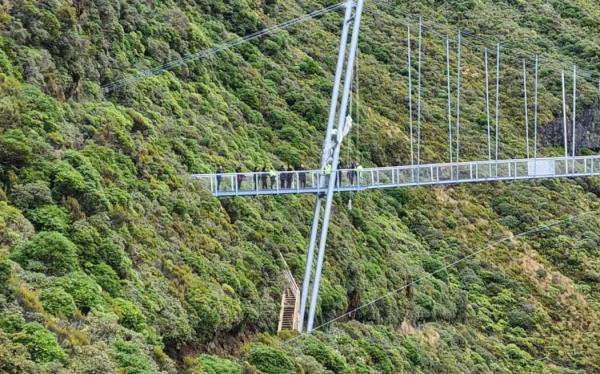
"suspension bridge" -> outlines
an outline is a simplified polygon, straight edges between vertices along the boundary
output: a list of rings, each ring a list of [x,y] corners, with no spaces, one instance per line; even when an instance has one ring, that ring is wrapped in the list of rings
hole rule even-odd
[[[451,39],[445,36],[445,92],[447,96],[447,143],[446,161],[438,163],[424,163],[421,155],[423,35],[423,19],[419,17],[416,44],[411,26],[407,24],[407,90],[409,154],[410,164],[387,167],[354,167],[350,169],[339,168],[341,146],[352,130],[351,90],[355,88],[358,99],[357,59],[358,43],[365,0],[348,0],[218,46],[142,73],[135,77],[114,82],[103,87],[106,92],[211,55],[333,11],[344,9],[344,14],[325,136],[321,153],[320,168],[313,170],[194,174],[190,176],[217,197],[260,196],[300,194],[312,194],[316,196],[304,277],[299,303],[297,299],[298,288],[290,274],[287,278],[291,291],[284,293],[281,318],[287,322],[281,325],[309,333],[313,330],[332,208],[333,196],[337,193],[391,188],[553,178],[600,176],[600,155],[578,155],[577,116],[578,76],[594,77],[573,65],[571,104],[567,99],[567,81],[564,65],[560,66],[562,154],[558,157],[544,157],[538,152],[539,134],[540,59],[537,55],[532,59],[533,71],[533,92],[529,92],[527,59],[522,59],[522,82],[525,158],[507,159],[500,157],[501,138],[500,129],[501,44],[495,45],[495,85],[493,95],[489,61],[494,50],[483,49],[485,91],[484,102],[486,160],[465,161],[461,157],[461,140],[463,84],[462,78],[464,65],[462,59],[463,33],[459,30],[457,38],[453,40],[456,70],[452,78]],[[416,45],[416,69],[412,45]],[[287,300],[287,293],[293,299]]]
[[[353,80],[364,0],[350,0],[345,3],[345,12],[326,132],[321,154],[320,168],[316,170],[282,171],[274,172],[195,174],[191,176],[201,183],[217,197],[301,194],[315,194],[316,198],[299,308],[292,312],[289,306],[292,302],[282,301],[282,309],[287,311],[286,319],[298,321],[293,328],[309,334],[313,330],[334,193],[404,187],[549,178],[579,177],[600,175],[600,156],[580,156],[576,154],[577,86],[578,68],[573,65],[571,117],[570,124],[568,118],[566,73],[563,67],[561,74],[563,155],[559,157],[540,157],[538,150],[539,116],[539,56],[535,57],[533,79],[533,109],[530,100],[531,96],[528,90],[527,60],[523,59],[523,103],[526,159],[500,159],[500,122],[501,46],[496,43],[495,99],[492,104],[489,60],[490,50],[484,48],[485,109],[487,148],[487,160],[461,161],[461,132],[462,64],[461,58],[462,34],[459,30],[456,42],[456,79],[454,93],[452,90],[450,38],[445,38],[448,150],[448,162],[427,164],[422,162],[421,152],[423,31],[422,18],[419,17],[417,37],[416,104],[413,100],[413,43],[410,25],[407,25],[408,106],[409,118],[410,165],[388,167],[339,169],[341,145],[352,129],[353,121],[348,105]],[[533,129],[530,130],[530,114],[533,110]],[[322,200],[326,201],[321,221]],[[297,287],[293,281],[289,287]],[[309,297],[310,306],[306,317]],[[533,147],[530,136],[533,132]],[[316,263],[314,257],[318,247]],[[495,111],[491,114],[492,105]]]

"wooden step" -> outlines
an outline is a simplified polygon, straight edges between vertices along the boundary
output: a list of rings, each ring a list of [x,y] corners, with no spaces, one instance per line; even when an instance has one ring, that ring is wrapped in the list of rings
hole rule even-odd
[[[297,285],[289,270],[286,270],[283,277],[287,284],[283,291],[282,298],[278,331],[285,330],[293,330],[297,328],[298,316],[299,311],[298,298],[299,297]]]

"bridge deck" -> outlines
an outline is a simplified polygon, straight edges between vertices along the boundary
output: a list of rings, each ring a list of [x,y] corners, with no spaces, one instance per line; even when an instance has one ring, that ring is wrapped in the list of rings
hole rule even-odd
[[[464,162],[448,164],[423,164],[419,166],[404,166],[373,168],[365,168],[361,170],[339,169],[337,175],[342,177],[336,188],[336,192],[344,192],[427,185],[441,185],[465,183],[565,177],[590,176],[600,175],[600,155],[574,157],[501,160]],[[277,172],[274,177],[267,173],[254,173],[192,174],[192,178],[199,181],[217,197],[295,194],[313,194],[326,192],[327,177],[318,170],[306,170],[290,172]]]

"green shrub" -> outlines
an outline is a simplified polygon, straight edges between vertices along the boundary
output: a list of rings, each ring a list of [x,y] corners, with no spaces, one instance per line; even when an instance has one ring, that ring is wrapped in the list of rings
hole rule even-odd
[[[541,279],[545,279],[547,275],[547,271],[544,269],[540,267],[541,268],[536,269],[536,273],[539,278]]]
[[[19,71],[13,67],[8,57],[5,52],[0,49],[0,73],[2,73],[10,76],[14,76]]]
[[[253,345],[248,351],[245,356],[246,359],[263,373],[268,374],[278,374],[295,373],[295,367],[293,361],[282,351],[263,345]]]
[[[464,290],[459,290],[457,295],[455,299],[456,307],[456,319],[458,322],[465,323],[467,316],[467,311],[469,304],[469,293]]]
[[[309,57],[305,57],[298,65],[299,68],[301,72],[307,75],[317,75],[321,72],[321,68],[319,64]]]
[[[371,344],[364,347],[372,361],[373,368],[378,370],[378,373],[395,373],[393,362],[384,349],[380,347],[375,344]]]
[[[69,364],[69,372],[74,373],[90,374],[115,373],[119,373],[117,365],[111,357],[114,353],[110,346],[104,341],[97,340],[89,344],[83,345],[77,348],[77,354],[71,357]]]
[[[304,353],[313,357],[326,368],[335,373],[349,373],[349,370],[343,357],[341,356],[326,345],[313,337],[309,337],[304,342]]]
[[[259,109],[261,104],[259,96],[256,90],[256,88],[245,88],[240,90],[237,94],[241,101],[248,105],[249,106],[254,109]]]
[[[525,329],[530,329],[533,323],[534,323],[530,316],[521,310],[513,309],[507,314],[507,318],[510,325],[514,327],[521,327]]]
[[[65,152],[63,159],[67,162],[80,173],[83,177],[87,186],[91,189],[96,188],[100,186],[100,176],[98,172],[94,167],[92,163],[88,157],[82,153],[78,151],[73,150],[69,150]]]
[[[506,345],[505,350],[506,353],[511,360],[520,361],[522,361],[531,360],[531,356],[526,352],[522,350],[516,345],[511,343],[511,344]]]
[[[93,167],[89,159],[82,154],[76,151],[67,151],[64,156],[64,160],[56,164],[53,169],[52,181],[53,191],[57,196],[72,196],[77,198],[87,213],[92,214],[98,211],[106,209],[108,205],[108,201],[99,187],[99,181],[100,177],[97,171]]]
[[[32,361],[30,355],[25,346],[13,341],[9,335],[0,331],[0,373],[7,373],[30,374],[37,374],[41,372],[45,372],[44,368]]]
[[[333,285],[328,280],[324,280],[321,285],[320,298],[321,314],[322,318],[326,318],[333,315],[337,311],[344,310],[347,306],[348,301],[346,297],[345,290],[338,285]]]
[[[351,219],[351,221],[354,227],[360,230],[366,231],[368,228],[368,226],[364,218],[359,210],[358,210],[353,209],[348,211],[348,213]]]
[[[287,142],[282,142],[276,146],[274,152],[281,160],[287,164],[296,165],[300,164],[300,155],[297,148],[293,147]]]
[[[429,295],[423,292],[419,292],[414,299],[415,315],[416,320],[431,320],[433,316],[433,312],[436,304],[433,298]]]
[[[116,273],[121,278],[125,277],[131,269],[132,264],[130,259],[124,250],[122,245],[117,243],[110,238],[102,244],[100,250],[101,256],[101,260],[105,261]]]
[[[104,262],[109,265],[122,276],[125,274],[129,267],[129,261],[121,246],[117,245],[110,236],[107,236],[107,228],[102,226],[106,223],[102,221],[85,220],[81,220],[76,222],[72,225],[71,236],[73,240],[81,249],[82,263],[88,261],[94,263],[99,263]],[[91,270],[98,274],[107,272],[102,269]]]
[[[122,340],[123,339],[119,339],[114,342],[113,346],[115,350],[114,357],[115,361],[119,364],[123,373],[132,374],[142,374],[151,373],[147,357],[141,352],[140,348],[135,343]]]
[[[518,228],[521,223],[521,222],[517,217],[510,215],[503,217],[500,221],[502,224],[510,229],[514,229]]]
[[[107,199],[113,207],[121,207],[124,209],[130,209],[132,200],[130,195],[128,192],[116,187],[112,187],[106,190],[106,197]]]
[[[415,365],[420,365],[422,361],[422,354],[420,349],[416,343],[409,339],[406,339],[402,344],[402,346],[406,349],[407,353],[407,358]]]
[[[56,232],[41,232],[35,234],[30,241],[17,247],[12,257],[16,261],[20,263],[25,268],[31,270],[39,270],[51,275],[61,275],[77,269],[78,268],[77,251],[77,247],[68,239],[60,233]]]
[[[23,239],[29,235],[29,232],[33,231],[33,227],[29,224],[18,209],[10,205],[6,201],[2,201],[3,190],[0,187],[0,245],[9,245],[11,248],[18,243],[22,243]],[[0,174],[2,168],[0,166]]]
[[[40,363],[47,363],[55,361],[62,362],[66,362],[67,356],[58,343],[55,335],[48,331],[40,324],[36,322],[32,322],[24,325],[21,333],[16,340],[26,346],[33,360]]]
[[[13,188],[11,195],[12,202],[18,207],[22,209],[31,209],[39,206],[51,204],[52,202],[52,198],[50,189],[44,183],[36,182],[22,185],[18,185]]]
[[[40,300],[45,310],[56,316],[69,318],[73,316],[77,309],[73,297],[62,288],[60,287],[51,287],[53,288],[43,289],[40,295]]]
[[[6,259],[0,258],[0,293],[6,296],[10,294],[11,292],[10,280],[12,271],[10,263]]]
[[[242,319],[242,307],[239,301],[225,294],[218,285],[211,285],[210,289],[200,283],[190,288],[186,296],[189,306],[188,310],[195,320],[193,328],[207,339],[219,331],[227,330],[232,327]]]
[[[96,281],[102,288],[113,296],[119,296],[121,293],[121,284],[117,274],[110,266],[104,263],[96,264],[91,268],[91,272],[93,276]]]
[[[90,189],[84,177],[74,168],[65,161],[59,163],[54,168],[53,187],[54,192],[60,196],[73,196],[77,197],[82,195]]]
[[[76,305],[83,313],[87,313],[93,309],[98,309],[103,310],[105,306],[105,302],[100,292],[100,288],[93,278],[82,272],[72,272],[60,278],[56,283],[72,296]]]
[[[26,84],[21,87],[20,95],[25,101],[21,120],[21,124],[25,127],[33,128],[37,132],[52,132],[57,130],[63,121],[62,113],[57,101],[50,96],[45,94],[40,88],[30,84]]]
[[[65,233],[68,229],[70,225],[70,220],[68,215],[64,208],[59,207],[55,205],[45,205],[26,212],[26,216],[33,224],[37,230],[44,231],[55,231]]]
[[[198,360],[203,371],[201,372],[208,374],[242,374],[242,368],[237,364],[229,360],[216,356],[205,354],[201,354]]]
[[[145,317],[138,307],[130,301],[120,298],[116,298],[113,302],[112,308],[114,312],[119,318],[119,323],[123,326],[132,330],[140,332],[146,328],[146,321]]]
[[[516,214],[516,210],[511,203],[506,200],[506,198],[502,197],[497,199],[493,202],[493,208],[499,215],[504,216],[514,215]]]
[[[0,164],[4,164],[10,167],[18,167],[26,164],[32,159],[33,151],[30,139],[19,129],[11,129],[0,135]]]
[[[600,274],[594,271],[590,270],[584,273],[583,278],[584,281],[590,283],[600,283]]]
[[[425,257],[422,261],[423,269],[427,272],[433,274],[437,278],[444,281],[448,281],[448,273],[443,262],[433,257]]]
[[[0,329],[8,333],[15,333],[21,330],[25,322],[22,316],[20,315],[3,312],[4,313],[0,313]]]

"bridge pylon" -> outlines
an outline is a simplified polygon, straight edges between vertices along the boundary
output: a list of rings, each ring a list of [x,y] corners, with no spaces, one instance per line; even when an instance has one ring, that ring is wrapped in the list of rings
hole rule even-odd
[[[348,117],[348,104],[357,50],[364,0],[348,0],[345,6],[345,13],[340,41],[337,64],[331,99],[327,128],[321,154],[320,172],[328,177],[324,178],[323,194],[317,194],[310,237],[301,296],[300,315],[298,329],[301,333],[304,329],[306,309],[312,278],[312,292],[310,292],[310,305],[305,332],[309,333],[313,330],[314,320],[318,298],[332,206],[333,198],[336,182],[341,145],[351,126],[351,121]],[[318,252],[313,278],[313,263],[317,238],[319,238]],[[322,224],[319,222],[324,198],[325,201]],[[350,42],[348,47],[348,38],[351,32]],[[340,89],[343,85],[342,93],[340,97]]]

